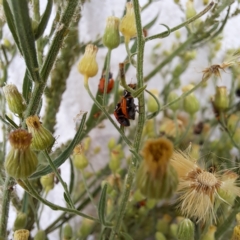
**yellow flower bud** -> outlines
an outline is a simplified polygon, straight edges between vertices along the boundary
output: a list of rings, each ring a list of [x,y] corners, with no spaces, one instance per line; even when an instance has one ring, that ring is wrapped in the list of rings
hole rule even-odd
[[[164,214],[162,218],[157,221],[156,227],[157,231],[162,232],[164,234],[168,234],[169,232],[170,223],[172,219],[170,215],[166,214]]]
[[[194,240],[194,226],[193,222],[189,219],[185,218],[187,219],[183,219],[179,224],[177,232],[177,239],[180,240]]]
[[[19,92],[17,88],[14,84],[9,84],[5,86],[4,85],[3,90],[4,94],[9,108],[11,111],[12,112],[19,115],[19,116],[23,116],[22,115],[26,108],[26,104],[25,101],[22,96]]]
[[[79,230],[79,237],[80,235],[81,239],[86,239],[84,238],[88,237],[92,230],[94,225],[94,222],[91,220],[84,218],[82,221],[81,226]]]
[[[45,192],[47,193],[54,188],[54,180],[55,174],[53,173],[49,173],[51,174],[48,174],[44,176],[43,175],[40,179],[40,182]]]
[[[229,118],[228,117],[227,126],[228,128],[231,133],[234,133],[236,129],[239,122],[240,118],[239,116],[235,114],[231,114]]]
[[[52,146],[55,140],[50,131],[45,128],[40,122],[38,116],[29,116],[26,120],[26,125],[27,123],[28,130],[32,135],[33,139],[32,140],[31,147],[35,150],[40,151]]]
[[[120,43],[119,25],[119,18],[115,17],[116,16],[112,16],[107,18],[107,22],[105,30],[103,37],[103,44],[108,48],[112,50],[113,49],[118,47]]]
[[[32,138],[31,134],[27,132],[28,131],[22,129],[18,129],[10,133],[9,138],[9,142],[10,140],[11,147],[10,151],[7,156],[4,164],[6,170],[9,175],[16,179],[24,179],[30,176],[36,169],[38,164],[38,160],[36,155],[30,148],[30,146]]]
[[[73,163],[76,168],[82,170],[88,166],[88,161],[84,153],[84,151],[81,144],[79,144],[74,148],[73,157]]]
[[[229,100],[227,92],[227,88],[225,86],[221,86],[216,88],[216,92],[215,96],[214,105],[217,110],[223,111],[227,109],[229,105]]]
[[[108,147],[110,151],[111,150],[116,146],[116,142],[115,138],[111,138],[108,143]]]
[[[22,229],[26,226],[27,220],[27,215],[25,213],[19,212],[17,215],[16,220],[15,218],[13,230],[15,231],[21,229]]]
[[[131,2],[127,2],[126,7],[126,14],[122,19],[120,23],[120,24],[119,28],[121,33],[122,33],[125,38],[125,42],[129,42],[131,38],[136,37],[137,32],[136,28],[136,24],[134,11],[133,6]]]
[[[91,44],[88,44],[86,47],[84,55],[80,61],[79,60],[78,67],[78,71],[83,75],[88,78],[90,77],[94,77],[97,74],[98,70],[98,65],[96,61],[96,56],[98,49],[97,47]]]
[[[194,1],[188,0],[186,4],[186,18],[188,19],[194,17],[197,13],[194,7],[193,2]]]
[[[22,230],[18,230],[14,232],[14,240],[28,240],[29,236],[29,231],[25,229],[20,229]]]

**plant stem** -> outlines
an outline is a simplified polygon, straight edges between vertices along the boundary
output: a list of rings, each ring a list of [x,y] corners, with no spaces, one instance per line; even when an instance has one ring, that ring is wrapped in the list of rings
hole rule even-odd
[[[26,179],[24,182],[26,185],[29,191],[29,195],[30,194],[35,198],[44,204],[48,206],[52,209],[55,210],[59,210],[70,213],[71,214],[75,214],[80,216],[94,221],[99,222],[99,219],[93,217],[80,212],[79,211],[75,209],[71,209],[59,206],[52,203],[47,200],[42,198],[35,190],[32,186],[30,182]]]
[[[186,26],[192,22],[193,22],[205,14],[214,6],[214,2],[211,2],[206,8],[195,16],[182,23],[171,29],[170,28],[170,32],[173,32],[185,26]],[[163,38],[169,35],[169,31],[165,31],[159,34],[154,35],[146,38],[145,40],[147,43],[147,41],[159,38]]]
[[[48,151],[44,151],[44,154],[47,159],[49,164],[53,170],[57,177],[61,183],[64,189],[66,195],[68,199],[68,202],[71,208],[74,209],[75,209],[74,203],[73,203],[69,192],[68,189],[67,185],[63,180],[61,176],[55,166],[51,158],[47,152]]]
[[[117,214],[116,224],[112,231],[111,230],[110,240],[112,240],[115,238],[115,234],[119,234],[126,209],[130,193],[134,178],[137,165],[136,157],[133,155],[127,175],[126,183],[125,183],[119,210]],[[142,32],[142,26],[141,21],[140,8],[138,0],[133,0],[134,11],[135,15],[137,31],[137,72],[138,86],[139,88],[143,87],[143,65],[144,49],[145,43]],[[133,146],[135,151],[138,153],[140,146],[142,134],[143,129],[145,121],[145,105],[144,94],[141,94],[138,98],[139,112],[139,116],[137,126],[136,133]]]
[[[107,95],[108,97],[107,92],[108,84],[110,68],[111,53],[111,49],[108,49],[107,57],[106,66],[105,78],[104,87],[103,101],[102,105],[104,106],[102,107],[105,107],[107,102]]]
[[[88,80],[85,75],[84,78],[84,86],[87,91],[89,95],[96,105],[106,116],[114,126],[120,134],[129,147],[132,148],[132,144],[129,140],[124,134],[114,121],[104,107],[101,106],[97,100],[96,102],[96,100],[92,94],[88,84]]]
[[[1,198],[2,198],[1,209],[0,226],[0,238],[7,239],[7,226],[9,214],[10,199],[11,193],[11,186],[13,182],[13,179],[9,176],[7,174],[5,181],[3,189],[3,194]]]

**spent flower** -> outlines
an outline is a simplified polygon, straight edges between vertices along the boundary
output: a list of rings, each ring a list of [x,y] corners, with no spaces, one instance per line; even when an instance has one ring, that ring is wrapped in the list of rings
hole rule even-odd
[[[11,148],[6,158],[5,164],[4,165],[6,170],[9,175],[16,179],[24,179],[30,176],[36,169],[38,164],[38,160],[36,155],[33,150],[31,150],[30,146],[32,139],[32,135],[25,130],[23,129],[19,129],[10,133],[9,137],[9,141],[11,146]]]

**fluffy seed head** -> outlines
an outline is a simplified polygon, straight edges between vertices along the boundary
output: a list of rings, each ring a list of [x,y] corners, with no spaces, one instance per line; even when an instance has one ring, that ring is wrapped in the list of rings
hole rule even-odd
[[[174,153],[171,159],[171,164],[178,173],[179,181],[178,191],[179,195],[179,207],[183,215],[190,218],[194,218],[200,221],[204,222],[209,221],[216,221],[216,201],[225,202],[228,200],[220,196],[220,192],[224,196],[231,192],[233,198],[240,195],[240,189],[236,185],[236,176],[228,173],[222,174],[209,172],[199,166],[196,161],[186,154],[179,151]]]

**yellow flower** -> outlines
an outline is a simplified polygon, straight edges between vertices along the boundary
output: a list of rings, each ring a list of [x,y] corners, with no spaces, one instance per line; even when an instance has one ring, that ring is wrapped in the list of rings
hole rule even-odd
[[[173,144],[168,139],[164,138],[160,138],[158,139],[151,139],[146,142],[144,148],[143,146],[142,155],[144,159],[141,164],[137,172],[137,176],[136,180],[138,188],[140,189],[143,194],[150,198],[159,198],[157,199],[165,198],[169,198],[175,190],[177,186],[178,181],[176,172],[173,168],[169,163],[173,152]]]
[[[228,196],[228,193],[231,193],[232,197],[240,196],[240,188],[236,186],[236,178],[231,177],[228,172],[224,173],[225,174],[205,170],[198,165],[196,160],[192,158],[188,155],[180,151],[175,151],[171,159],[171,164],[178,173],[179,181],[178,191],[179,195],[179,207],[181,211],[184,216],[190,218],[194,218],[199,221],[205,222],[207,221],[211,223],[212,221],[216,221],[216,213],[217,209],[215,207],[218,202],[225,202],[228,200],[220,196],[220,192],[222,196]]]

